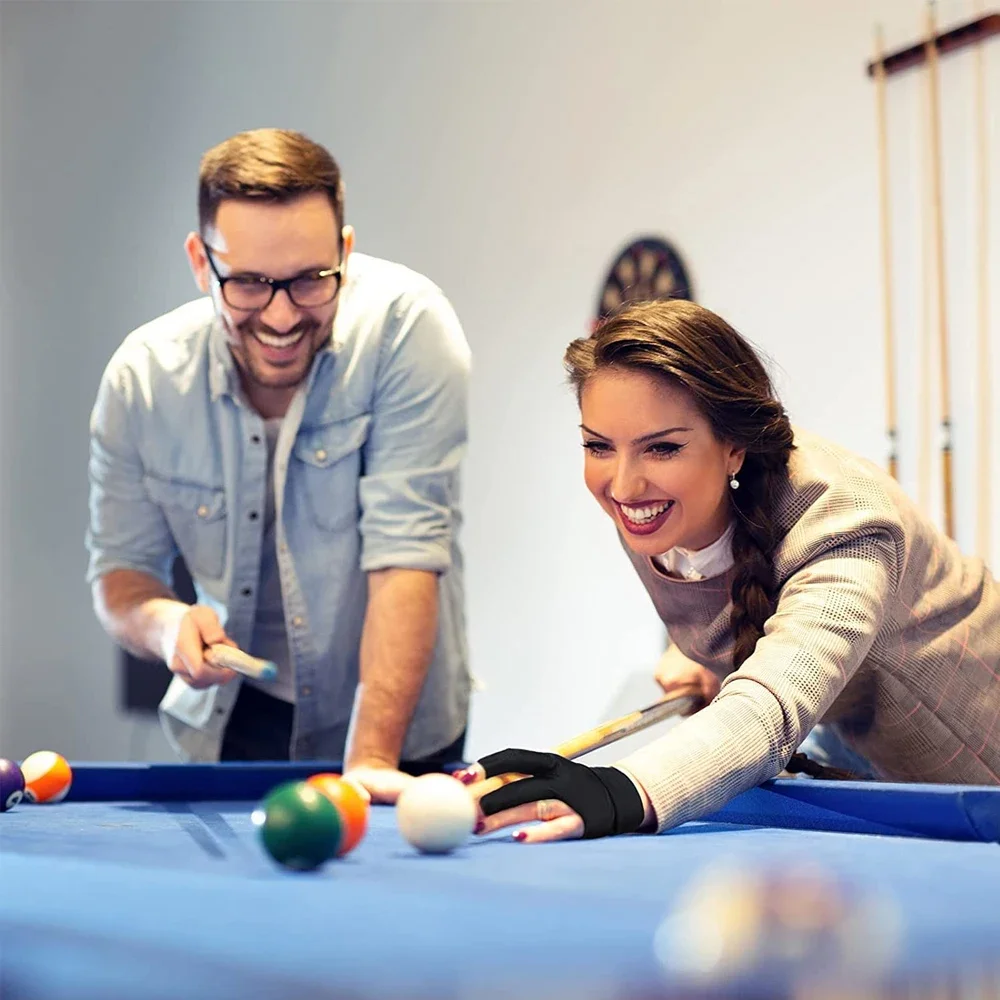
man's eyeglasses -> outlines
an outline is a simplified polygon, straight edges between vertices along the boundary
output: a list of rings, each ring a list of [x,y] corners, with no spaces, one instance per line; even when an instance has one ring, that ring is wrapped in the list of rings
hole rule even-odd
[[[303,308],[314,308],[330,303],[336,296],[340,288],[344,267],[343,262],[335,268],[308,272],[285,279],[277,279],[255,274],[236,274],[225,277],[221,275],[213,258],[211,248],[202,240],[209,266],[218,281],[223,300],[233,308],[245,311],[260,311],[268,307],[277,291],[284,289],[294,305]]]

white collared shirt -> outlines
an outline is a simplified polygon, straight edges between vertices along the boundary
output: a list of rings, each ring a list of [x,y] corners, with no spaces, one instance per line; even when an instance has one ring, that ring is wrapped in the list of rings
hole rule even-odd
[[[714,542],[700,550],[692,550],[676,547],[654,558],[656,563],[672,575],[684,579],[698,581],[718,576],[724,573],[733,565],[732,540],[735,529],[735,522],[731,522],[725,532]]]

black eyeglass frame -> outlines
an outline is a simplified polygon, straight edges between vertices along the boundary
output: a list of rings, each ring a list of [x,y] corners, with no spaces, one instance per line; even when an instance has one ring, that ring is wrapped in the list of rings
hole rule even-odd
[[[201,241],[210,267],[219,284],[220,292],[227,305],[244,312],[259,312],[268,308],[277,292],[283,289],[296,307],[302,309],[316,308],[330,303],[337,297],[342,285],[344,266],[343,260],[335,268],[301,273],[286,279],[277,279],[262,275],[252,275],[243,273],[230,275],[225,277],[220,274],[212,255],[214,250],[202,239]],[[253,277],[263,286],[270,286],[270,295],[266,302],[256,306],[250,307],[235,304],[226,297],[225,285],[236,279],[245,280],[249,277]],[[318,278],[334,277],[337,279],[331,295],[323,301],[304,305],[297,301],[292,290],[293,284],[307,277]]]

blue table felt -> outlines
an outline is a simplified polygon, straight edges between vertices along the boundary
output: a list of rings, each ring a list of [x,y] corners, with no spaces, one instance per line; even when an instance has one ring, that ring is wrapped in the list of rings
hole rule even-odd
[[[652,997],[685,995],[655,959],[653,936],[693,877],[719,862],[742,869],[807,860],[895,902],[905,921],[892,975],[915,977],[997,955],[1000,936],[1000,789],[777,781],[742,795],[713,816],[666,833],[538,846],[515,844],[507,832],[474,839],[448,857],[418,855],[398,834],[392,807],[373,807],[368,835],[354,853],[309,875],[281,870],[263,853],[249,815],[261,796],[275,784],[337,765],[76,765],[72,796],[62,804],[18,807],[0,816],[0,995],[13,1000],[226,997],[379,997]]]

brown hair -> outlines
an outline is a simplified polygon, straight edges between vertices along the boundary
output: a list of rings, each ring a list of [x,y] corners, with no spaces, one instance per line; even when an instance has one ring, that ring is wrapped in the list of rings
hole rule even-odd
[[[579,395],[587,379],[597,370],[616,366],[637,369],[665,379],[686,390],[707,420],[716,438],[747,450],[738,478],[741,488],[728,492],[736,514],[733,553],[737,568],[732,587],[731,625],[734,637],[733,668],[737,668],[751,655],[775,604],[773,554],[780,537],[773,519],[773,500],[786,473],[793,437],[791,426],[762,362],[747,342],[727,323],[709,310],[685,300],[659,300],[625,306],[605,320],[590,338],[572,342],[564,356],[570,379]]]
[[[736,569],[731,590],[732,608],[730,623],[734,638],[733,667],[737,670],[752,653],[777,600],[773,558],[782,533],[774,518],[774,503],[787,479],[788,460],[794,448],[792,428],[764,364],[749,343],[718,315],[690,301],[677,299],[627,304],[603,321],[589,338],[573,341],[565,353],[565,364],[578,398],[587,380],[597,371],[615,368],[639,370],[667,380],[686,391],[708,421],[716,438],[746,450],[738,476],[740,488],[728,492],[736,517],[732,546]],[[823,766],[796,752],[785,768],[824,778],[852,778],[849,772]]]
[[[339,166],[327,150],[300,133],[288,130],[266,128],[238,133],[207,151],[202,157],[199,174],[198,206],[200,231],[203,235],[214,222],[219,205],[227,198],[247,198],[281,203],[311,192],[326,192],[340,228],[344,223],[344,188]]]

